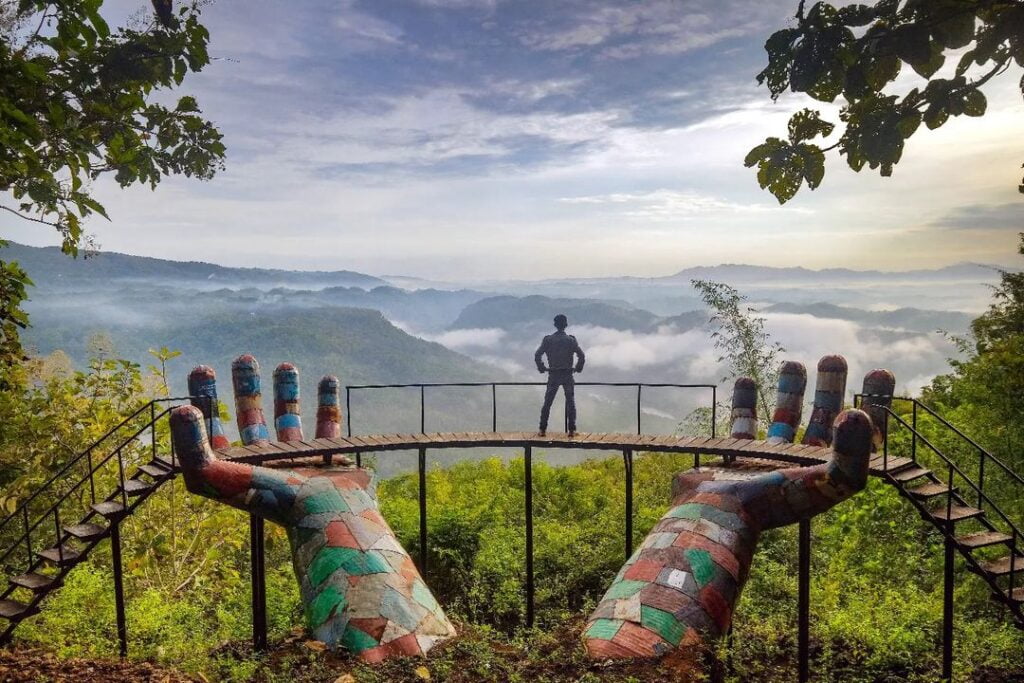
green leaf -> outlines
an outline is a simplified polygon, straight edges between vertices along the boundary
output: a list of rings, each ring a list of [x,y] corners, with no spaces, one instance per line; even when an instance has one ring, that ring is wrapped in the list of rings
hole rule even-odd
[[[949,114],[946,108],[937,103],[933,103],[926,111],[923,117],[926,125],[931,131],[940,127],[947,121]]]
[[[820,135],[826,137],[831,134],[835,125],[820,118],[820,112],[808,109],[803,109],[792,116],[788,125],[789,138],[794,144],[815,138]]]
[[[929,45],[929,58],[921,62],[911,63],[912,69],[924,78],[931,78],[944,64],[946,59],[941,46],[937,41],[932,41]]]
[[[810,190],[814,190],[819,186],[823,179],[825,171],[825,156],[823,151],[815,145],[801,145],[799,151],[803,159],[803,175]]]
[[[975,117],[979,117],[984,115],[987,108],[987,101],[985,96],[979,89],[973,89],[968,92],[964,98],[963,112],[968,116]]]
[[[958,7],[954,5],[948,10],[952,16],[945,20],[940,22],[932,28],[932,35],[945,47],[951,49],[958,49],[968,44],[974,39],[975,25],[975,17],[974,12],[962,6]]]
[[[897,128],[904,138],[908,138],[914,134],[922,122],[922,114],[915,110],[913,110],[900,118]]]

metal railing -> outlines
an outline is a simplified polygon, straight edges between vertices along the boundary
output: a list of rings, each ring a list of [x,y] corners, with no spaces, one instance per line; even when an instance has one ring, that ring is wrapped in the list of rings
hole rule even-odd
[[[0,534],[8,533],[0,550],[0,567],[9,570],[10,561],[17,550],[23,548],[26,554],[25,565],[29,571],[41,564],[33,548],[42,549],[50,544],[39,542],[42,534],[49,539],[49,533],[41,528],[51,520],[55,534],[54,543],[60,565],[65,561],[64,542],[68,536],[61,525],[61,507],[74,495],[87,486],[87,499],[92,504],[97,503],[96,484],[97,473],[116,457],[118,490],[103,500],[109,501],[119,497],[127,509],[125,450],[144,444],[139,438],[149,431],[152,458],[157,456],[157,422],[169,414],[174,405],[162,406],[166,404],[180,404],[187,401],[210,401],[207,397],[172,397],[152,400],[139,408],[104,434],[86,449],[72,457],[22,501],[15,510],[0,522]],[[100,455],[103,445],[111,441],[115,443],[106,455]],[[9,585],[0,595],[4,598],[14,590]],[[10,535],[18,522],[21,526],[20,532]],[[41,505],[42,511],[33,511],[33,507]],[[84,474],[74,473],[84,466]],[[174,464],[174,455],[172,450],[170,463]],[[138,424],[140,416],[144,422]],[[89,518],[96,513],[88,513]]]
[[[420,398],[420,433],[426,433],[426,388],[491,387],[491,432],[497,432],[498,416],[497,387],[545,387],[547,382],[452,382],[450,383],[413,383],[391,384],[353,385],[346,386],[346,414],[348,435],[352,436],[352,421],[351,398],[352,392],[358,390],[371,390],[413,388],[419,390]],[[575,382],[576,387],[627,387],[636,389],[636,434],[642,434],[642,393],[644,388],[703,389],[709,389],[711,393],[711,434],[715,436],[717,412],[717,385],[711,384],[642,383],[628,382]]]

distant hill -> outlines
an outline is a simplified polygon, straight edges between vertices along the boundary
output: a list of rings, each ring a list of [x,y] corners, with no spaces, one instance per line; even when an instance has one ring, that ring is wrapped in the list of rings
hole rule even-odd
[[[929,333],[941,330],[959,333],[967,330],[974,316],[962,312],[926,310],[908,307],[885,311],[871,311],[821,302],[809,304],[778,303],[762,309],[762,312],[806,314],[821,318],[828,318],[855,321],[867,327],[894,328]]]
[[[40,287],[71,287],[83,280],[99,281],[126,280],[160,282],[189,283],[192,287],[202,289],[254,286],[265,288],[284,286],[308,288],[335,287],[358,287],[366,289],[389,285],[385,280],[368,275],[351,271],[299,271],[253,268],[237,268],[196,261],[188,262],[174,261],[102,251],[90,256],[73,259],[61,253],[58,247],[33,247],[12,243],[3,252],[4,260],[17,260]]]
[[[798,281],[823,282],[890,281],[909,281],[962,279],[971,281],[992,279],[995,266],[971,263],[959,263],[940,268],[903,271],[857,270],[842,268],[811,269],[800,267],[776,267],[735,264],[725,264],[687,268],[667,277],[653,279],[660,280],[678,280],[688,282],[692,279],[708,279],[735,284],[750,282],[762,283],[775,279],[791,282]]]
[[[551,327],[551,321],[556,314],[563,313],[568,317],[571,325],[591,325],[620,330],[647,330],[655,326],[661,318],[648,311],[632,307],[624,302],[613,302],[584,299],[553,298],[538,295],[524,297],[506,296],[489,297],[468,305],[451,325],[452,329],[496,328],[508,330],[515,330],[540,323],[543,327]]]

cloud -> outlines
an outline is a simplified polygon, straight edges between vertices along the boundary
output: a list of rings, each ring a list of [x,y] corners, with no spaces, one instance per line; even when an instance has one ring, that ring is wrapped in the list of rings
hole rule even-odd
[[[749,204],[734,202],[691,190],[680,191],[667,189],[659,189],[650,192],[622,193],[561,198],[560,201],[570,204],[591,204],[616,206],[622,215],[636,219],[658,221],[673,220],[700,215],[725,212],[736,213],[778,211],[778,209],[767,204],[757,203]],[[803,213],[810,213],[807,209],[798,208],[793,210]]]
[[[505,331],[499,328],[470,328],[447,331],[443,333],[434,335],[419,333],[419,337],[439,343],[453,350],[462,352],[471,349],[493,349],[497,347],[505,335]]]
[[[932,223],[932,225],[952,230],[1024,230],[1024,200],[1010,203],[992,205],[974,204],[955,207]]]

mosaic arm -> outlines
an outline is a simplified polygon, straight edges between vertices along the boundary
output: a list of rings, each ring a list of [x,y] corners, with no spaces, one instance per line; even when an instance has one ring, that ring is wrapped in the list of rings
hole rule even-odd
[[[207,438],[204,412],[194,406],[177,407],[171,414],[172,435],[188,490],[265,517],[287,530],[307,624],[313,636],[331,647],[342,647],[373,663],[392,655],[422,655],[437,642],[455,635],[453,627],[378,509],[372,470],[343,466],[299,466],[288,469],[254,466],[220,459]],[[262,409],[258,362],[251,356],[241,356],[232,365],[239,430],[244,444],[253,445],[269,441]],[[303,439],[299,405],[299,380],[297,368],[287,363],[279,365],[274,376],[274,408],[276,436],[284,442]],[[340,433],[337,379],[328,375],[319,384],[317,437],[329,438]],[[212,370],[193,371],[205,375],[207,393],[216,394]]]
[[[832,443],[832,458],[825,464],[761,473],[742,468],[699,468],[677,475],[673,482],[672,505],[616,577],[590,619],[584,636],[589,654],[596,658],[658,657],[671,653],[682,656],[693,647],[728,632],[733,610],[747,577],[761,531],[805,519],[826,510],[865,486],[873,431],[871,420],[865,412],[850,410],[840,413],[845,385],[845,362],[838,357],[825,357],[820,364],[813,420],[829,426],[805,436],[805,444],[816,438]],[[799,363],[785,363],[780,374],[779,397],[769,432],[772,444],[792,441],[799,425],[806,371]],[[733,438],[750,439],[757,434],[756,385],[746,377],[737,381],[733,405]]]

